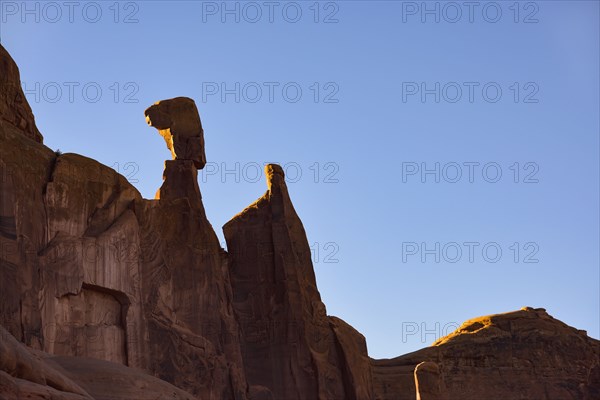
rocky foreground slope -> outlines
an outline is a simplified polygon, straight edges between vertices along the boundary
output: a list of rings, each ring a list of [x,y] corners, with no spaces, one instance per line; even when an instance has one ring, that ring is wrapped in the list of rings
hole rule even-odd
[[[229,251],[223,250],[205,213],[196,174],[206,161],[202,126],[193,101],[182,98],[161,102],[146,111],[148,121],[164,138],[173,158],[165,163],[164,181],[154,200],[143,199],[137,190],[111,168],[77,154],[56,154],[44,145],[20,86],[18,68],[4,48],[0,50],[0,399],[188,399],[311,400],[422,399],[600,399],[600,342],[552,318],[543,309],[529,309],[467,321],[456,331],[425,349],[390,360],[370,360],[364,336],[340,319],[328,315],[319,295],[304,229],[290,199],[282,169],[276,165],[266,166],[268,192],[223,227]]]

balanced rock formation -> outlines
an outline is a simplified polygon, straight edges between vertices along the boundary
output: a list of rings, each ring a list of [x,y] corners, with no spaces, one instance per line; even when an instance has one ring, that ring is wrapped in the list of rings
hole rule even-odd
[[[168,148],[171,152],[173,160],[192,160],[197,169],[203,169],[206,163],[204,136],[202,125],[196,105],[192,99],[184,97],[180,97],[172,99],[159,101],[145,111],[146,119],[148,124],[158,129],[160,134],[164,139]]]
[[[179,98],[160,102],[146,110],[147,120],[163,134],[174,159],[165,162],[162,185],[155,199],[147,200],[121,175],[94,160],[75,154],[58,154],[43,145],[30,108],[21,91],[17,66],[0,44],[0,295],[0,399],[97,400],[155,399],[250,400],[409,400],[491,399],[588,400],[600,398],[600,342],[556,320],[539,308],[469,320],[453,333],[425,349],[390,360],[370,360],[364,336],[339,318],[328,316],[317,287],[305,231],[291,201],[281,166],[266,166],[268,192],[223,227],[229,251],[222,249],[203,207],[196,171],[205,165],[203,130],[197,109],[191,99]]]

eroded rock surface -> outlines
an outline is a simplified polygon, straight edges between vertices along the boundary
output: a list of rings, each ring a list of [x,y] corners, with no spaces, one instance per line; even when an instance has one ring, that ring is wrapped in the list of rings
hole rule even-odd
[[[416,400],[445,400],[447,399],[445,386],[444,388],[440,373],[440,368],[435,362],[425,361],[417,365],[414,370],[415,387],[416,395]]]
[[[226,256],[212,227],[207,219],[200,197],[195,166],[188,160],[167,161],[163,184],[160,190],[160,199],[153,201],[136,201],[135,210],[140,226],[140,242],[142,254],[142,291],[151,357],[148,368],[158,376],[187,390],[201,398],[245,399],[247,388],[241,358],[238,326],[234,316],[231,301],[231,288],[226,263]]]
[[[513,398],[530,399],[590,400],[600,398],[600,342],[548,315],[544,309],[526,308],[519,311],[482,317],[466,321],[453,333],[436,341],[432,346],[391,360],[373,360],[373,375],[377,400],[413,400],[418,392],[424,400],[464,399],[468,400]],[[414,380],[418,381],[418,391]]]
[[[146,119],[149,125],[155,127],[164,139],[168,148],[171,152],[173,160],[192,160],[197,169],[203,169],[206,163],[204,136],[203,130],[199,114],[195,103],[192,99],[184,97],[177,97],[177,98],[159,101],[145,111]]]
[[[368,355],[366,339],[362,334],[344,321],[334,316],[329,316],[329,323],[335,335],[338,351],[341,358],[341,363],[343,367],[342,374],[345,380],[346,396],[347,399],[370,399],[374,398],[374,394],[370,361]]]
[[[223,229],[228,246],[234,307],[242,332],[242,352],[248,383],[254,387],[266,388],[261,396],[276,399],[371,399],[370,380],[370,364],[359,359],[367,356],[365,341],[357,332],[351,332],[338,320],[331,321],[340,336],[331,326],[317,288],[311,258],[311,253],[304,229],[290,199],[282,167],[270,163],[265,168],[268,190],[263,196],[225,225]]]
[[[12,400],[18,399],[57,400],[91,400],[95,399],[126,400],[194,400],[193,396],[176,387],[136,369],[126,367],[122,365],[90,358],[58,356],[52,356],[46,353],[29,349],[19,342],[0,326],[0,399]]]
[[[31,351],[25,346],[17,341],[10,333],[0,326],[0,398],[11,398],[15,399],[26,398],[53,399],[93,399],[85,390],[54,367],[45,363],[43,358]]]
[[[0,119],[7,123],[11,124],[29,138],[39,143],[43,143],[43,138],[36,126],[34,116],[22,90],[19,71],[17,65],[4,48],[0,44]]]

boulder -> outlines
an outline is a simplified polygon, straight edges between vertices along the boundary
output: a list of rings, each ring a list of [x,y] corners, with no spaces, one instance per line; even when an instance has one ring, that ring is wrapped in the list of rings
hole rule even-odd
[[[158,129],[159,133],[164,139],[168,148],[171,152],[173,160],[192,160],[197,169],[203,169],[206,163],[206,159],[204,145],[204,134],[199,114],[195,103],[192,99],[184,97],[178,97],[172,99],[164,100],[157,102],[145,111],[146,120],[149,125]]]

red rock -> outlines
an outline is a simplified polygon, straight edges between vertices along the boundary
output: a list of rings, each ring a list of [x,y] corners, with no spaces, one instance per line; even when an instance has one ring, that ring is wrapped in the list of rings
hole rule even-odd
[[[290,200],[282,168],[271,163],[265,167],[268,190],[265,195],[228,222],[223,228],[228,246],[235,312],[242,330],[242,354],[248,382],[253,387],[268,388],[273,399],[371,399],[369,366],[364,338],[337,319],[329,320],[317,289],[310,251],[305,232]],[[268,394],[262,393],[263,398],[269,398]]]
[[[442,379],[441,379],[439,366],[436,363],[428,361],[424,361],[417,365],[414,370],[415,388],[417,400],[446,400],[446,389],[443,385]]]
[[[90,395],[82,388],[59,370],[45,363],[43,359],[38,355],[29,351],[27,347],[17,341],[11,334],[0,325],[0,396],[12,395],[16,398],[78,399],[91,399]]]
[[[0,398],[6,399],[87,400],[100,399],[123,400],[150,400],[161,399],[194,400],[193,396],[167,383],[138,370],[113,363],[83,357],[57,357],[41,352],[31,350],[19,342],[0,326]]]
[[[331,327],[335,335],[338,349],[341,358],[342,374],[345,380],[344,383],[346,395],[346,399],[352,399],[361,400],[374,398],[371,364],[368,354],[366,341],[364,336],[351,326],[342,320],[336,317],[330,316],[329,321]]]
[[[188,161],[168,161],[163,185],[160,191],[160,200],[135,202],[134,209],[140,225],[142,299],[144,306],[144,320],[147,324],[148,342],[150,357],[147,369],[159,377],[202,398],[245,399],[247,389],[241,358],[238,327],[231,304],[231,292],[225,254],[213,229],[206,216],[200,199],[195,167]]]
[[[12,125],[20,131],[25,136],[39,143],[43,143],[43,138],[36,126],[32,111],[26,99],[22,89],[19,71],[16,64],[5,49],[0,44],[0,120]]]
[[[163,174],[163,184],[156,194],[156,199],[161,199],[163,204],[179,199],[188,199],[192,207],[196,209],[202,209],[202,214],[204,214],[202,201],[197,179],[197,170],[192,160],[169,160],[165,162],[165,168]]]
[[[525,308],[519,311],[476,318],[463,323],[455,332],[438,340],[430,347],[390,360],[373,360],[373,374],[377,400],[414,400],[416,395],[415,378],[419,381],[419,391],[424,399],[459,399],[469,400],[514,398],[550,400],[588,400],[600,398],[600,342],[589,337],[583,332],[571,327],[549,316],[544,309]]]
[[[206,161],[204,145],[204,134],[199,114],[194,101],[192,99],[184,97],[179,97],[172,99],[159,101],[145,111],[146,119],[149,125],[158,129],[161,135],[165,140],[167,147],[171,152],[173,160],[192,160],[198,169],[204,168]]]

